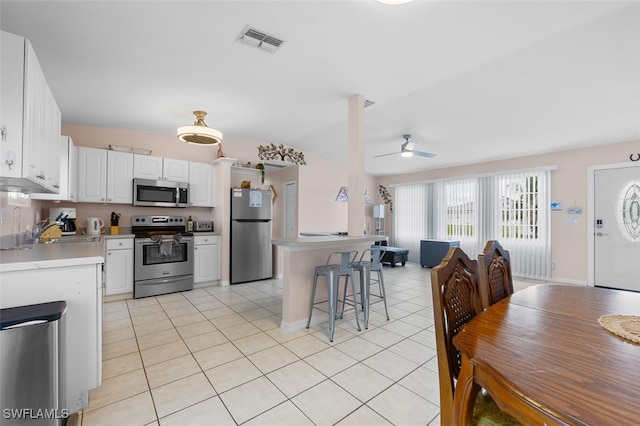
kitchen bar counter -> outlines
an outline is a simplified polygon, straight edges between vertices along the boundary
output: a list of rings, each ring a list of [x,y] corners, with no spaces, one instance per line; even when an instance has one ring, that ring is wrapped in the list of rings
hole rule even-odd
[[[104,237],[92,242],[85,242],[87,237],[64,237],[64,242],[45,244],[33,244],[23,245],[23,250],[2,250],[0,256],[0,309],[56,301],[65,301],[67,305],[65,317],[65,337],[60,347],[62,364],[61,371],[65,386],[60,395],[61,401],[60,409],[66,409],[71,413],[81,410],[88,405],[88,391],[99,386],[101,382],[102,338],[102,265],[104,261]]]
[[[330,253],[340,251],[356,250],[360,253],[371,246],[375,241],[388,240],[386,236],[377,235],[347,236],[319,235],[321,236],[303,236],[289,239],[279,238],[273,238],[272,243],[279,250],[283,260],[283,307],[281,329],[288,331],[294,331],[305,327],[308,316],[314,270],[316,266],[324,265]],[[326,286],[318,286],[318,299],[326,298]],[[312,318],[312,323],[318,323],[325,319],[317,310]]]
[[[272,239],[272,243],[277,246],[290,250],[296,251],[305,250],[315,250],[319,248],[328,247],[338,248],[341,247],[347,247],[354,244],[368,243],[370,245],[378,241],[386,241],[389,237],[382,235],[345,236],[331,234],[319,233],[316,235],[307,234],[296,238],[286,239],[280,239],[276,238]]]

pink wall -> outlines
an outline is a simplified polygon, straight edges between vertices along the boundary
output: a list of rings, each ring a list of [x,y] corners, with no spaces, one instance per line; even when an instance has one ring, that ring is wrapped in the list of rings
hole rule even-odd
[[[588,236],[587,211],[592,207],[587,205],[588,199],[588,170],[589,166],[630,162],[629,155],[640,152],[640,141],[631,141],[591,147],[488,162],[455,167],[432,170],[404,175],[385,177],[379,181],[391,190],[391,185],[452,177],[465,176],[556,165],[557,169],[551,174],[551,199],[562,203],[563,211],[551,212],[551,225],[552,257],[557,263],[557,268],[551,271],[553,280],[581,283],[586,283],[588,272],[587,243]],[[583,214],[578,217],[579,224],[567,224],[568,215],[566,209],[574,205],[583,208]],[[392,232],[393,214],[387,218],[387,234]]]
[[[334,163],[323,158],[310,156],[312,159],[309,167],[300,167],[299,206],[300,232],[320,232],[333,231],[346,232],[348,227],[348,203],[335,201],[342,186],[348,186],[347,166]],[[378,194],[376,179],[370,176],[365,176],[365,186],[374,204],[382,203]],[[373,228],[372,219],[372,205],[365,204],[365,226],[367,233],[371,233]],[[354,195],[349,193],[350,197]]]
[[[109,145],[148,149],[152,151],[150,155],[206,163],[216,160],[217,148],[213,147],[192,145],[179,141],[175,134],[106,128],[72,125],[62,125],[62,134],[71,137],[75,145],[105,149],[109,149]]]

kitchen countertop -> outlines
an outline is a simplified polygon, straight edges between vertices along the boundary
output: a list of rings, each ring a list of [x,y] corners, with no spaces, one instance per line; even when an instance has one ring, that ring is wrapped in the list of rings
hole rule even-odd
[[[2,255],[0,259],[0,273],[16,271],[81,265],[88,264],[104,263],[104,238],[100,238],[97,242],[84,242],[41,244],[24,244],[22,250],[1,250]],[[83,236],[78,238],[87,238]]]
[[[134,234],[130,233],[122,233],[121,231],[121,233],[113,235],[109,234],[107,234],[101,235],[105,238],[103,239],[117,239],[134,238],[135,236]]]
[[[295,238],[272,238],[272,243],[287,250],[313,250],[321,248],[339,247],[368,242],[373,243],[377,241],[385,241],[389,238],[385,235],[373,235],[351,236],[325,235],[320,233],[316,236],[302,236]]]
[[[114,235],[107,233],[101,235],[106,239],[129,238],[133,238],[136,236],[131,232],[131,228],[124,228],[120,227],[120,233]],[[192,232],[193,236],[206,236],[221,235],[221,233],[216,231],[206,231],[204,232]]]

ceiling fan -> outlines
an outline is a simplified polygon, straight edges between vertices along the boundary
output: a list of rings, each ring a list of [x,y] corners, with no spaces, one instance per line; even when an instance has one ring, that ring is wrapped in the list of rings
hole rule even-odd
[[[400,152],[396,152],[385,154],[375,156],[374,158],[398,154],[398,153],[403,157],[410,157],[414,155],[420,156],[428,158],[432,158],[436,156],[436,154],[414,150],[416,143],[411,140],[411,134],[406,134],[402,136],[406,141],[402,144]]]

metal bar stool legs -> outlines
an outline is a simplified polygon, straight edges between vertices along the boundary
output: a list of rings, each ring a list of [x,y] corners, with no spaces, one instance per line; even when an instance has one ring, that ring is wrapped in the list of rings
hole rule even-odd
[[[358,317],[355,287],[353,276],[353,269],[351,265],[357,254],[357,251],[350,251],[346,252],[336,252],[330,254],[325,265],[315,267],[308,322],[306,326],[307,330],[310,325],[315,302],[318,275],[323,275],[327,277],[328,291],[328,304],[329,326],[330,341],[333,342],[337,312],[339,284],[341,275],[345,277],[345,294],[349,279],[351,279],[351,283],[354,300],[354,307],[358,332],[361,330]],[[330,264],[330,260],[333,255],[341,255],[341,264]],[[345,300],[343,299],[343,313]]]
[[[353,269],[359,271],[360,295],[360,301],[364,316],[364,325],[365,329],[368,329],[370,298],[370,285],[371,263],[367,261],[363,261],[361,260],[352,264]],[[344,299],[346,302],[346,287],[345,289]],[[343,313],[344,311],[344,301],[343,303]],[[356,300],[354,296],[354,302]]]
[[[379,297],[383,300],[385,311],[387,321],[390,319],[388,309],[386,298],[386,292],[384,284],[382,259],[386,251],[386,250],[379,246],[372,247],[372,252],[371,271],[376,272],[380,295],[375,295]]]
[[[361,305],[364,312],[364,321],[365,329],[368,329],[368,325],[370,313],[371,295],[371,273],[374,272],[377,274],[377,279],[379,290],[379,294],[373,295],[383,299],[387,321],[389,318],[382,268],[382,258],[384,254],[384,250],[378,246],[373,246],[371,250],[366,249],[361,255],[360,260],[351,264],[353,269],[359,271],[360,285]],[[364,260],[364,255],[371,251],[371,261]],[[345,298],[346,296],[346,287],[345,289]],[[344,302],[343,304],[343,312],[344,310]]]

